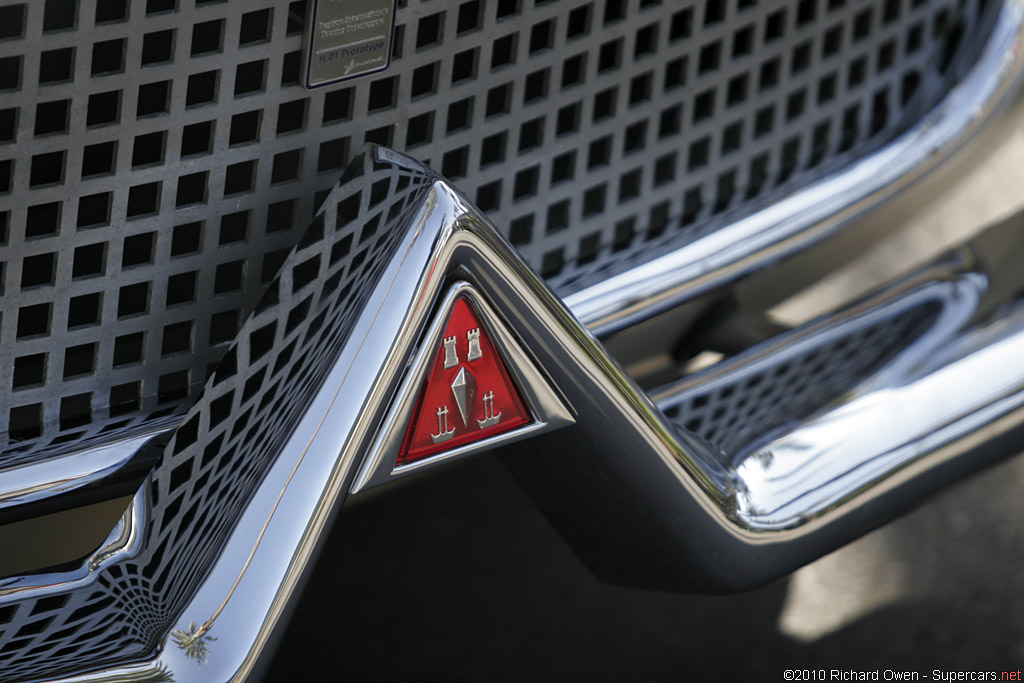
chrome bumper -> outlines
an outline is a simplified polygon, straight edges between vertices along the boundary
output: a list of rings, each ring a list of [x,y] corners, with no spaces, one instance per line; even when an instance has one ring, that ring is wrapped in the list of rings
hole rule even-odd
[[[929,118],[886,149],[776,207],[561,302],[455,189],[414,161],[378,147],[358,155],[249,320],[222,365],[174,433],[131,508],[101,550],[77,571],[0,581],[0,608],[14,606],[5,640],[27,639],[18,650],[43,654],[4,662],[0,680],[63,676],[75,681],[238,680],[258,672],[263,657],[335,514],[350,491],[404,474],[384,467],[381,474],[359,477],[439,302],[454,287],[466,282],[480,292],[569,412],[551,430],[501,447],[500,456],[593,570],[614,580],[707,591],[739,590],[776,578],[886,521],[943,484],[1019,449],[1024,408],[1023,218],[1009,219],[949,255],[847,308],[761,344],[702,373],[646,394],[592,335],[610,333],[797,253],[811,253],[856,217],[912,185],[927,189],[928,171],[955,163],[961,150],[997,136],[1018,98],[1021,70],[1022,7],[1008,2],[976,67]],[[758,397],[755,379],[801,363],[808,369],[800,382],[823,376],[834,384],[827,402],[797,409],[792,396]],[[717,421],[711,405],[758,419],[736,422],[726,441],[712,445],[688,426],[698,408]],[[48,655],[44,646],[72,627],[98,643],[91,662]],[[828,366],[838,344],[854,345],[879,329],[889,329],[885,349],[839,368]],[[66,606],[39,632],[20,637],[40,600],[67,595]],[[25,470],[3,502],[37,495],[52,477]]]

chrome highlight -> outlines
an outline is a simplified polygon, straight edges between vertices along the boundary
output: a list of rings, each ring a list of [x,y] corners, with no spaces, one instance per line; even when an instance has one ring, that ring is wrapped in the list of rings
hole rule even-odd
[[[177,426],[177,419],[169,426],[163,426],[139,435],[77,451],[61,457],[0,470],[0,510],[41,501],[86,487],[117,474],[127,466],[145,444]]]
[[[124,559],[133,557],[141,548],[142,530],[148,517],[147,485],[143,484],[122,516],[103,544],[76,568],[70,571],[38,573],[24,576],[17,576],[0,579],[0,601],[26,594],[34,598],[75,589],[85,588],[95,582],[100,572]]]
[[[600,282],[565,297],[566,304],[595,335],[613,332],[828,238],[855,219],[888,200],[940,167],[1019,99],[1024,63],[1021,41],[1024,34],[1024,5],[1018,0],[1008,0],[1002,7],[982,52],[962,81],[955,85],[933,111],[896,140],[845,169],[743,219],[645,263],[637,264]]]

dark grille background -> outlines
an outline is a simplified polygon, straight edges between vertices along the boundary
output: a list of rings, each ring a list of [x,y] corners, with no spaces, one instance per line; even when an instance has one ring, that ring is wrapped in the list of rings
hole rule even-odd
[[[311,93],[298,86],[303,2],[196,0],[0,0],[0,434],[10,432],[3,463],[14,464],[180,408],[196,392],[351,155],[365,140],[393,146],[431,164],[474,198],[537,270],[563,295],[629,262],[744,213],[889,139],[941,95],[944,71],[962,38],[979,26],[982,1],[890,0],[885,2],[720,0],[399,1],[392,67],[386,72]]]

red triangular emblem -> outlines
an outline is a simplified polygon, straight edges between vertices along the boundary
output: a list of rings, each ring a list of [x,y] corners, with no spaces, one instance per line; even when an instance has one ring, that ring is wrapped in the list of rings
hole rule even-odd
[[[396,465],[403,465],[502,433],[529,422],[530,417],[497,349],[466,298],[462,296],[455,301],[446,327],[415,408]]]

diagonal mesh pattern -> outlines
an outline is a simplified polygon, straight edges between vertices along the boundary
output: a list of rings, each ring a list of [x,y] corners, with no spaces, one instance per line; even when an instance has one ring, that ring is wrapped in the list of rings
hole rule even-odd
[[[805,418],[870,376],[930,328],[942,306],[932,301],[907,308],[899,309],[885,317],[856,325],[835,338],[818,340],[797,355],[782,357],[770,355],[758,361],[756,348],[748,353],[754,360],[748,365],[727,373],[725,381],[703,381],[697,374],[693,378],[694,388],[679,393],[659,405],[666,416],[684,430],[698,436],[728,460],[745,455],[738,450],[756,436]]]
[[[390,70],[320,91],[307,92],[298,85],[304,2],[197,0],[4,0],[0,5],[0,431],[2,463],[19,464],[179,410],[195,395],[353,151],[366,140],[405,150],[448,176],[482,207],[535,269],[563,294],[762,205],[892,138],[939,98],[958,47],[980,39],[984,0],[886,0],[869,4],[844,0],[534,0],[400,1]]]
[[[366,298],[393,255],[424,195],[436,178],[375,161],[365,154],[349,168],[256,306],[163,453],[150,479],[151,522],[146,526],[139,555],[103,570],[94,584],[20,601],[0,598],[0,681],[23,681],[143,657],[164,638],[184,604],[208,570],[241,511],[346,340]]]

